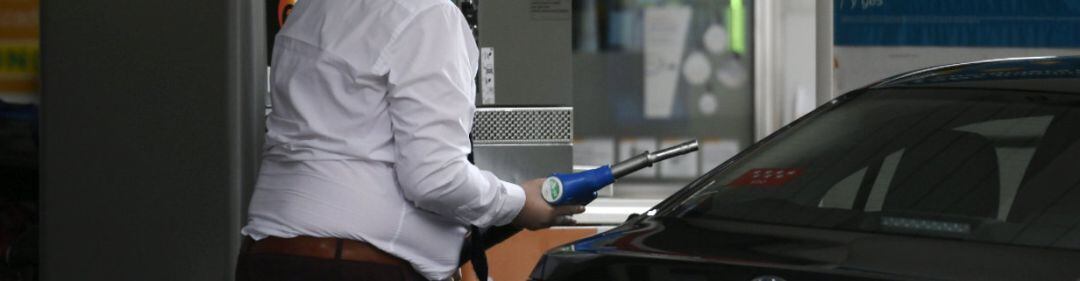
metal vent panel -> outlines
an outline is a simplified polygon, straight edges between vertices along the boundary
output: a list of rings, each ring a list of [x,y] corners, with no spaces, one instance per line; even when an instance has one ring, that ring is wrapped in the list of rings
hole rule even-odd
[[[472,134],[473,144],[571,144],[573,136],[573,112],[572,107],[537,107],[533,108],[527,107],[518,108],[504,107],[495,107],[491,108],[478,108],[475,113]]]

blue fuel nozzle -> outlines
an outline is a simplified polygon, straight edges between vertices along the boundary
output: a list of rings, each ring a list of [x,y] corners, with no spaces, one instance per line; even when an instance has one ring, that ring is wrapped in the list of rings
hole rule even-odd
[[[581,172],[565,174],[557,173],[547,178],[544,182],[541,189],[541,193],[546,202],[552,205],[583,205],[588,203],[597,198],[597,191],[602,188],[614,182],[615,179],[609,166],[605,165],[598,168]]]
[[[565,174],[557,173],[547,178],[541,186],[541,193],[546,202],[552,205],[585,205],[597,198],[597,192],[604,187],[613,183],[616,179],[661,161],[698,150],[698,143],[695,139],[654,153],[646,152],[610,166],[606,165],[594,169],[576,173]]]

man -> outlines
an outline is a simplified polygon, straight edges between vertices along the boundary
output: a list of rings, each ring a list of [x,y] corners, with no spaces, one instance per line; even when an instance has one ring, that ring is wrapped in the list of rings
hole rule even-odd
[[[551,207],[539,196],[540,179],[518,185],[505,182],[467,162],[470,146],[468,137],[474,109],[474,78],[477,68],[477,48],[462,14],[448,0],[366,0],[344,1],[308,0],[299,2],[275,41],[272,77],[272,111],[267,121],[268,130],[261,171],[249,210],[249,221],[241,232],[255,241],[243,248],[237,275],[239,280],[446,280],[457,269],[461,247],[468,226],[488,227],[511,223],[530,229],[546,228],[572,214],[584,211],[582,206]]]

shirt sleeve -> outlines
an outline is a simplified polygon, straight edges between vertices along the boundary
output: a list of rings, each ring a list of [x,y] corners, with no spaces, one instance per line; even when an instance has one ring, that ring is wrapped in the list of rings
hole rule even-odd
[[[461,14],[450,4],[425,9],[404,23],[383,52],[381,61],[388,69],[389,92],[387,97],[397,155],[395,165],[396,177],[406,199],[420,208],[470,224],[485,227],[510,223],[524,205],[525,195],[521,187],[501,180],[489,172],[481,170],[467,161],[467,155],[470,151],[469,128],[475,107],[473,103],[475,92],[474,78],[476,65],[472,63],[475,47],[469,48],[473,43]]]

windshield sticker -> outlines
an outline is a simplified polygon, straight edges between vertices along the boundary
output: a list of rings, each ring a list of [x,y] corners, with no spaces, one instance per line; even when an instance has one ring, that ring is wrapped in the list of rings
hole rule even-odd
[[[796,168],[761,168],[757,169],[752,169],[732,182],[727,185],[729,186],[779,186],[783,185],[802,174],[802,169]]]

